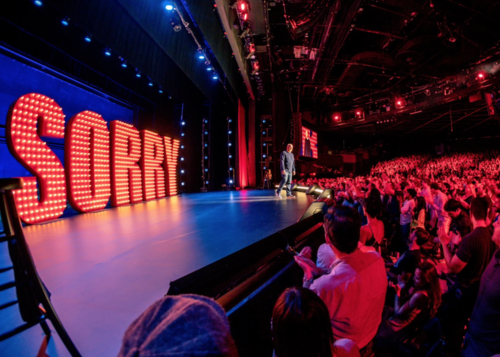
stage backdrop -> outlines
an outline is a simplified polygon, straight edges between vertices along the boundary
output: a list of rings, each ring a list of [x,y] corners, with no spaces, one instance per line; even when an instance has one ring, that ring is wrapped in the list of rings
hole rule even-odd
[[[66,123],[74,115],[85,110],[89,110],[100,114],[106,122],[118,120],[137,126],[134,122],[134,108],[118,103],[106,98],[105,94],[99,95],[85,89],[85,85],[78,86],[58,78],[63,76],[59,74],[55,76],[35,68],[36,64],[31,66],[1,54],[0,55],[0,178],[32,176],[9,152],[6,142],[5,127],[7,115],[10,106],[20,97],[29,93],[39,93],[54,99],[63,110]],[[64,165],[64,139],[58,139],[43,137],[43,139]]]

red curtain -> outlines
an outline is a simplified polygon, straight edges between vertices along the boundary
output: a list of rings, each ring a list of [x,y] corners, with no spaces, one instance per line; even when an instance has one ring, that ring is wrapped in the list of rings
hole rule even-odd
[[[237,186],[244,188],[248,186],[248,159],[247,150],[246,127],[246,111],[240,100],[238,102],[238,159],[238,179]]]

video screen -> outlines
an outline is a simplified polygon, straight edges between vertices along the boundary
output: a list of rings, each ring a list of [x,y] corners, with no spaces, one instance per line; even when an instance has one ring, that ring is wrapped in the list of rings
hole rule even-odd
[[[307,128],[302,127],[302,143],[300,152],[300,156],[318,159],[318,146],[317,133]]]

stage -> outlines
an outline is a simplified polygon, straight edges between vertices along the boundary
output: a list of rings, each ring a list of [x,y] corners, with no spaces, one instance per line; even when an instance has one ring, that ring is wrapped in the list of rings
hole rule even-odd
[[[25,227],[25,234],[39,273],[52,295],[52,301],[64,325],[83,356],[102,357],[113,356],[118,353],[124,331],[131,322],[152,303],[163,296],[168,290],[170,282],[220,259],[296,222],[314,199],[304,193],[294,192],[296,199],[278,199],[272,190],[245,190],[188,194],[85,214],[77,215],[50,223]],[[1,356],[36,356],[42,346],[43,336],[41,327],[37,326],[0,344]],[[69,355],[56,335],[44,352],[51,357]],[[10,265],[5,244],[0,247],[0,267]],[[19,323],[17,306],[7,309],[13,324]],[[14,290],[0,294],[0,304],[10,300]],[[2,322],[1,333],[11,323]]]

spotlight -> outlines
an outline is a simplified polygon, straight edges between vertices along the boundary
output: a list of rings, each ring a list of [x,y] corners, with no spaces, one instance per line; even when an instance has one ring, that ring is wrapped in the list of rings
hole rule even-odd
[[[218,78],[219,77],[215,75],[211,78],[214,80],[217,80]]]
[[[205,160],[209,159],[208,158],[208,156],[205,156]]]
[[[141,78],[141,73],[137,68],[136,70],[136,76],[137,78]]]
[[[231,171],[234,169],[231,167],[228,169]]]
[[[263,143],[263,146],[266,146],[266,143]]]
[[[266,156],[267,155],[263,154],[263,158],[266,158]]]
[[[181,136],[184,137],[185,135],[185,133],[181,133]]]
[[[396,97],[394,103],[395,103],[395,107],[398,109],[404,108],[406,104],[406,101],[404,99]]]
[[[184,157],[181,157],[180,160],[183,161],[184,161]]]
[[[169,2],[165,7],[166,10],[169,11],[173,11],[174,9],[174,8],[173,4]]]
[[[230,160],[232,157],[232,155],[229,155]]]
[[[205,143],[205,147],[208,147],[208,145],[209,144]]]
[[[245,15],[244,13],[242,17],[243,21],[247,21],[248,19],[248,15],[246,12]]]
[[[182,125],[184,126],[186,124],[185,121],[182,121],[181,124]]]
[[[208,132],[206,130],[204,134],[207,135],[208,135]]]
[[[481,72],[477,74],[477,78],[480,80],[484,80],[486,76],[485,75],[483,72]]]
[[[151,88],[153,86],[153,82],[150,81],[148,84]]]
[[[65,17],[61,22],[62,25],[67,26],[69,25],[69,20],[70,22],[69,18]]]
[[[202,60],[205,59],[205,56],[202,50],[200,48],[198,51],[198,59]]]
[[[123,68],[127,68],[128,65],[127,64],[125,60],[121,65]]]
[[[184,145],[183,146],[182,144],[181,149],[184,149]]]
[[[182,170],[180,171],[182,175],[183,174],[185,173],[185,170]]]
[[[86,36],[85,36],[84,40],[89,43],[92,41],[91,37],[92,36],[88,35]]]
[[[207,67],[207,71],[212,71],[212,68],[211,67]]]
[[[183,182],[182,181],[181,186],[184,186],[186,184]]]
[[[228,131],[228,134],[232,134],[232,131]]]
[[[160,88],[158,92],[161,94],[163,94],[163,90]]]
[[[233,180],[230,180],[229,183],[232,184],[233,184]]]
[[[36,6],[42,6],[43,4],[41,0],[35,0],[34,3]]]
[[[228,146],[232,146],[232,143],[228,143]]]
[[[108,48],[106,48],[104,54],[107,56],[111,56],[111,50]]]
[[[209,184],[209,181],[206,181],[206,184]]]
[[[240,4],[240,9],[241,11],[245,11],[247,10],[247,6],[245,2],[243,0]]]

